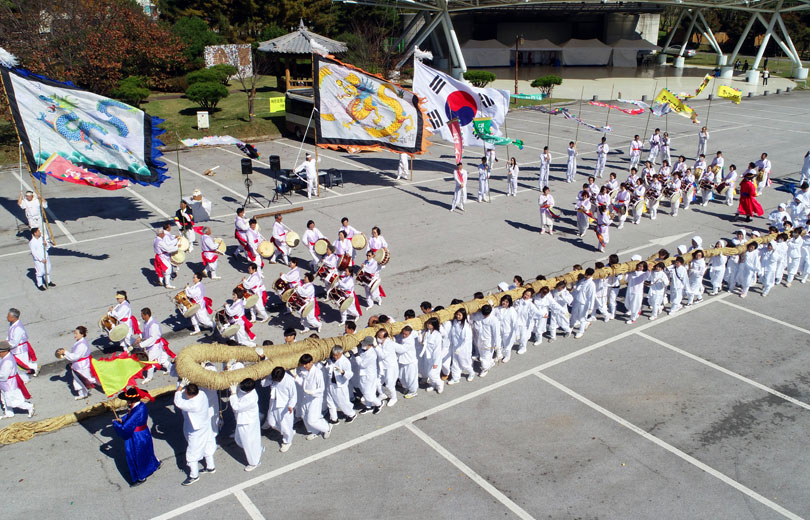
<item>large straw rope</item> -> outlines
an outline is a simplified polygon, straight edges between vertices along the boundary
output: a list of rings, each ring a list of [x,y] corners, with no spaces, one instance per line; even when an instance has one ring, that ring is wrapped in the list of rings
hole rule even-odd
[[[176,358],[176,369],[179,375],[203,387],[218,390],[225,390],[247,378],[258,380],[268,376],[277,365],[291,370],[297,366],[301,354],[308,353],[316,360],[328,359],[333,346],[339,345],[346,351],[353,350],[366,337],[375,335],[377,330],[384,328],[391,335],[399,334],[406,325],[421,331],[429,317],[437,317],[441,323],[451,320],[459,308],[466,308],[468,315],[477,312],[484,304],[497,305],[501,297],[508,294],[514,299],[520,298],[527,287],[531,287],[537,291],[543,287],[553,288],[560,280],[573,285],[583,271],[572,271],[552,279],[530,282],[524,286],[478,299],[450,306],[440,311],[392,324],[384,324],[357,330],[354,334],[324,339],[307,338],[288,345],[276,345],[265,348],[266,361],[261,361],[253,348],[217,344],[194,344],[183,349]],[[76,412],[39,421],[14,423],[0,431],[0,444],[9,444],[29,440],[36,434],[52,432],[79,421],[105,413],[111,406],[117,409],[126,405],[125,401],[114,399],[110,401],[90,406]],[[763,244],[775,239],[775,234],[749,240],[741,246],[710,249],[703,250],[706,258],[718,255],[733,256],[744,252],[747,244],[752,241]],[[594,278],[599,279],[634,271],[638,262],[632,261],[596,270]],[[206,370],[200,364],[206,362],[225,363],[231,360],[252,363],[241,369],[218,372]],[[168,385],[152,393],[154,397],[175,391],[175,385]],[[681,255],[686,262],[691,262],[692,254]],[[663,263],[670,265],[676,257],[672,256]],[[657,259],[656,254],[647,261]]]

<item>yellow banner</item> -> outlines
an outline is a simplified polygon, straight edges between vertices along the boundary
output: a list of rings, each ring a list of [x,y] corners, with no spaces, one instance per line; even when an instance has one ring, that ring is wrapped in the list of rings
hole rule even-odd
[[[728,99],[737,104],[741,104],[742,95],[741,91],[732,87],[724,85],[719,85],[717,92],[718,97]]]
[[[673,93],[665,88],[659,92],[659,93],[654,100],[655,103],[666,104],[670,107],[673,112],[675,112],[684,117],[690,118],[693,122],[697,122],[697,114],[691,107],[687,105]]]
[[[273,97],[269,98],[269,108],[270,114],[280,113],[281,112],[285,112],[285,97],[281,96]]]

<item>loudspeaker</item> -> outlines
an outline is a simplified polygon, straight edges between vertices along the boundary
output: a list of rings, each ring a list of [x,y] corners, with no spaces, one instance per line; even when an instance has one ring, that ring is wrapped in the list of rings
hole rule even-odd
[[[249,158],[242,158],[241,160],[241,164],[242,174],[246,176],[250,175],[252,172],[252,160]]]
[[[281,170],[280,157],[277,155],[273,155],[269,156],[269,165],[271,172],[280,172]]]

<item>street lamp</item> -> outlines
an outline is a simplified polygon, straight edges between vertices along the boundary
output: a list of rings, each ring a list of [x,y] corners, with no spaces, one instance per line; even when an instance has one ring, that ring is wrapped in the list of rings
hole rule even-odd
[[[518,79],[519,54],[519,45],[523,43],[523,36],[519,34],[516,34],[515,39],[515,95],[519,94]]]

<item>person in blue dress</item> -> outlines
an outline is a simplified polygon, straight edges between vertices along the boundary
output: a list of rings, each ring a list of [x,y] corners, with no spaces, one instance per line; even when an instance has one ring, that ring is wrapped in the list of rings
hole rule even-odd
[[[141,402],[142,397],[148,397],[148,393],[139,391],[136,387],[130,387],[118,395],[119,399],[127,400],[129,412],[112,423],[117,435],[125,440],[126,457],[132,480],[131,486],[137,486],[141,484],[161,466],[161,462],[155,457],[152,437],[148,427],[148,413],[146,405]]]

